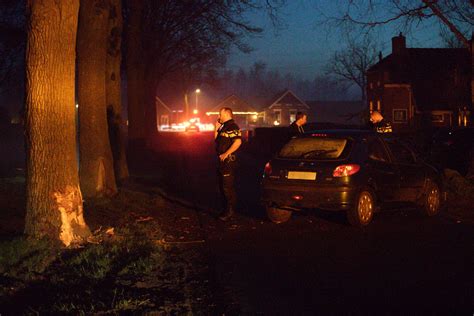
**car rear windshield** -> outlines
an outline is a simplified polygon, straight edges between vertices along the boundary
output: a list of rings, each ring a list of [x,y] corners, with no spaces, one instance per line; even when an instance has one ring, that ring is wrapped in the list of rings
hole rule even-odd
[[[281,150],[278,155],[280,158],[295,159],[325,160],[332,159],[341,159],[348,150],[351,143],[350,139],[342,138],[320,137],[306,137],[304,138],[295,138],[289,141]]]

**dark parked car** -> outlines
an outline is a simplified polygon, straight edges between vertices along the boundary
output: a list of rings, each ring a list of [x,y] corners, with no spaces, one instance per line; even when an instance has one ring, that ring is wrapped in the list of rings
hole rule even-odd
[[[370,223],[375,212],[382,208],[406,203],[417,204],[429,217],[439,213],[441,202],[441,184],[438,172],[415,155],[411,149],[396,139],[384,138],[375,132],[359,130],[329,130],[312,132],[290,140],[271,161],[266,164],[262,184],[262,200],[265,204],[268,216],[272,221],[278,223],[286,221],[290,218],[293,211],[305,208],[317,208],[327,210],[341,210],[347,212],[348,221],[354,226],[364,226]]]
[[[467,173],[472,155],[474,155],[474,128],[470,127],[471,128],[447,129],[441,129],[434,133],[431,149],[431,158],[434,165],[441,169],[448,168],[456,170],[463,175]]]

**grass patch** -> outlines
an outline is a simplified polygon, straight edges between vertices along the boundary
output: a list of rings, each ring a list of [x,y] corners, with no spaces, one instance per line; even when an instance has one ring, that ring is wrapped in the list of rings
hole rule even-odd
[[[0,276],[28,281],[32,280],[39,275],[44,272],[47,267],[54,261],[59,253],[59,248],[55,247],[47,240],[28,240],[24,238],[17,238],[10,241],[4,241],[0,242]]]
[[[0,243],[0,313],[17,315],[26,314],[76,314],[80,315],[97,314],[110,314],[158,312],[164,314],[189,314],[197,311],[205,313],[207,289],[207,283],[199,281],[207,277],[202,270],[205,264],[195,259],[203,257],[199,249],[188,250],[175,248],[165,250],[156,241],[162,238],[162,233],[155,220],[138,221],[151,215],[150,211],[159,211],[156,207],[167,207],[163,204],[158,204],[153,194],[139,191],[123,190],[115,199],[101,199],[85,201],[86,220],[92,229],[101,232],[99,244],[88,244],[79,249],[61,249],[46,241],[32,241],[20,238]],[[114,235],[104,233],[110,226],[114,227]],[[192,302],[192,296],[200,297],[195,306]]]

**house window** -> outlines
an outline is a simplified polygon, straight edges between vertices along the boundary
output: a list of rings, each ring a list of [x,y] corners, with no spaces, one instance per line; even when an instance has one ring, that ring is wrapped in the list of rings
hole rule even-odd
[[[374,109],[373,106],[373,101],[369,101],[369,109],[371,113],[372,113]]]
[[[432,114],[431,117],[431,121],[437,123],[443,123],[444,121],[444,115],[442,114]]]
[[[369,88],[372,89],[373,89],[373,85],[372,81],[369,85]]]
[[[290,122],[292,122],[296,121],[296,117],[297,111],[295,110],[291,110],[289,111],[290,115]]]
[[[274,110],[274,123],[276,122],[278,123],[274,125],[276,125],[280,123],[281,123],[281,111],[279,108],[278,110]]]
[[[379,111],[380,113],[381,109],[381,102],[379,99],[377,102],[377,111]]]
[[[407,110],[405,109],[394,109],[393,112],[393,122],[396,123],[402,123],[407,122],[408,117],[407,116]]]
[[[169,116],[167,115],[161,115],[160,120],[160,125],[161,125],[164,126],[162,125],[168,126],[169,124]]]

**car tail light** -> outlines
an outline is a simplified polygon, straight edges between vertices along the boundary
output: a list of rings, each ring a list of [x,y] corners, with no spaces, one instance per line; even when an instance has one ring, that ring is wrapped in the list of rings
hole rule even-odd
[[[272,171],[272,168],[270,162],[267,162],[267,163],[264,168],[264,176],[268,176],[271,175]]]
[[[360,170],[360,166],[356,164],[349,164],[345,165],[341,165],[335,168],[335,169],[333,172],[333,177],[343,177],[352,175],[356,173]]]

